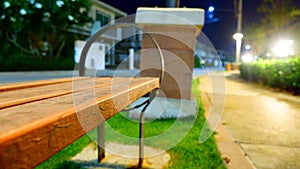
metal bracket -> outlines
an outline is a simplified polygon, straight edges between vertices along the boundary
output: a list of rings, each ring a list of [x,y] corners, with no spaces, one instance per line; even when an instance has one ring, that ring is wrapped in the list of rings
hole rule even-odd
[[[142,166],[144,158],[144,115],[146,110],[150,103],[150,99],[145,102],[145,106],[142,110],[141,114],[140,114],[139,131],[139,159],[138,166],[136,167],[141,168],[142,168]]]
[[[153,99],[159,94],[159,89],[155,89],[149,94],[149,98],[147,100],[140,104],[128,109],[123,109],[127,111],[136,109],[141,107],[144,106],[141,112],[139,122],[139,160],[137,168],[142,168],[142,166],[144,159],[144,126],[145,112],[148,107]]]
[[[80,59],[79,70],[79,75],[82,76],[86,76],[85,67],[85,63],[87,55],[88,52],[92,44],[97,41],[99,37],[101,37],[104,33],[114,29],[117,28],[125,28],[129,27],[134,28],[142,32],[152,41],[159,54],[159,56],[161,64],[161,73],[159,77],[159,80],[161,84],[163,78],[164,78],[165,69],[165,65],[162,51],[159,45],[155,39],[151,36],[151,33],[149,33],[143,30],[143,29],[136,25],[131,23],[116,23],[111,25],[107,25],[103,27],[91,37],[90,38],[86,43],[81,53]],[[148,100],[140,105],[139,105],[127,110],[132,110],[140,107],[144,105],[146,105],[145,106],[142,111],[140,117],[140,139],[139,164],[139,168],[142,166],[144,153],[144,138],[143,140],[144,134],[143,130],[144,128],[144,115],[145,111],[150,103],[156,95],[159,92],[151,92]],[[105,132],[104,128],[104,124],[102,124],[97,127],[98,131],[98,162],[99,162],[105,157],[104,144],[104,132]],[[154,95],[151,93],[155,93]]]

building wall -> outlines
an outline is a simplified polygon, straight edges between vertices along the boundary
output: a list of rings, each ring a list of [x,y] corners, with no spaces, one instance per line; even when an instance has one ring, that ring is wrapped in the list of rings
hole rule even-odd
[[[114,29],[116,30],[112,30],[103,34],[97,43],[93,44],[89,50],[89,53],[86,60],[86,67],[91,69],[95,68],[101,70],[105,68],[105,64],[110,65],[115,65],[115,49],[114,47],[116,42],[122,39],[122,30],[118,28]],[[92,35],[97,32],[100,28],[106,24],[110,23],[114,23],[114,22],[117,17],[121,17],[127,14],[123,12],[98,0],[90,0],[92,4],[91,9],[90,7],[89,15],[94,21],[94,25],[88,25],[82,29],[82,33],[88,37]],[[79,42],[77,41],[75,44],[75,54],[74,59],[78,64],[79,60],[81,51],[85,43],[83,41]],[[95,22],[97,21],[97,11],[102,14],[109,16],[109,21],[106,23]],[[100,57],[103,60],[99,60]],[[95,54],[98,52],[100,54]]]
[[[90,16],[94,19],[92,20],[96,20],[96,12],[97,10],[102,12],[103,13],[104,13],[110,16],[112,22],[114,22],[115,18],[115,13],[104,8],[99,5],[93,1],[92,4],[90,11]]]
[[[85,67],[88,69],[104,70],[105,68],[105,45],[101,43],[96,42],[94,43],[93,43],[89,49],[88,53],[86,54]],[[77,40],[75,43],[75,54],[74,59],[76,63],[79,63],[83,48],[86,43],[85,41],[81,41]]]

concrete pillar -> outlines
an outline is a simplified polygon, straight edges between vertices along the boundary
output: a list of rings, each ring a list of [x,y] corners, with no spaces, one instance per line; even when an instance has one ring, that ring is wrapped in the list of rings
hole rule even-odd
[[[196,38],[199,34],[204,23],[204,10],[200,9],[180,8],[138,8],[136,16],[136,23],[140,25],[144,30],[150,33],[152,37],[156,40],[163,51],[165,62],[165,75],[161,84],[161,88],[165,94],[167,98],[185,99],[190,100],[191,98],[191,91],[192,75],[194,63],[194,51],[196,42]],[[157,77],[160,73],[160,61],[158,57],[157,51],[153,50],[153,43],[148,36],[143,35],[141,58],[141,76],[150,76]],[[146,50],[151,48],[152,50]]]

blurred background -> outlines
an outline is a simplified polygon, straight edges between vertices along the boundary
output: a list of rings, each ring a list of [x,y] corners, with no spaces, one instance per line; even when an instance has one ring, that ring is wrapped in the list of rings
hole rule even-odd
[[[106,0],[64,0],[48,1],[28,0],[24,1],[2,0],[0,4],[0,71],[45,70],[73,70],[84,43],[79,43],[85,41],[103,26],[121,18],[135,13],[138,7],[166,7],[166,0],[148,0],[144,1],[132,0],[116,0],[112,1]],[[267,0],[224,0],[220,1],[214,0],[201,0],[197,1],[181,0],[178,7],[203,8],[206,12],[206,18],[202,33],[207,36],[211,43],[202,42],[197,44],[196,48],[195,67],[208,66],[217,67],[236,62],[236,42],[233,35],[238,32],[243,34],[240,60],[249,62],[261,59],[279,59],[299,56],[300,24],[300,1],[286,0],[273,1]],[[116,29],[104,35],[98,47],[92,50],[97,50],[105,55],[105,60],[100,69],[113,69],[125,59],[126,59],[132,50],[137,55],[135,51],[139,51],[141,47],[141,35],[135,35],[139,31],[132,29]],[[86,67],[95,68],[97,62],[92,58]],[[237,31],[238,15],[241,15],[241,30]],[[237,6],[242,2],[242,10],[240,13]],[[138,66],[138,60],[134,63]]]

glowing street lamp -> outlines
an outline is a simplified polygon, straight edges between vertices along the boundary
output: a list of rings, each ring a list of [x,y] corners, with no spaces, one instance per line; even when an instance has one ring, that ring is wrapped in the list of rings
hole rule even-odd
[[[240,57],[241,49],[243,34],[241,33],[235,33],[233,36],[233,37],[236,41],[236,64],[240,63],[239,62]]]
[[[209,12],[213,12],[214,11],[214,7],[213,6],[209,6],[208,11]]]
[[[247,50],[250,50],[251,48],[251,44],[250,46],[249,44],[245,46],[246,51]]]
[[[293,55],[295,53],[292,48],[292,47],[294,43],[294,41],[292,40],[282,40],[278,42],[277,42],[273,48],[272,51],[275,56],[283,58],[284,57],[288,57],[286,56]]]
[[[237,40],[241,40],[243,38],[243,34],[241,33],[235,33],[233,36],[234,39]]]
[[[269,52],[267,53],[266,54],[267,57],[271,57],[273,55]]]
[[[206,13],[209,19],[213,19],[214,17],[214,12],[215,8],[213,6],[209,6],[208,10],[207,8],[207,13]]]
[[[250,63],[254,61],[254,56],[252,54],[248,53],[244,55],[241,57],[241,58],[243,62]]]

